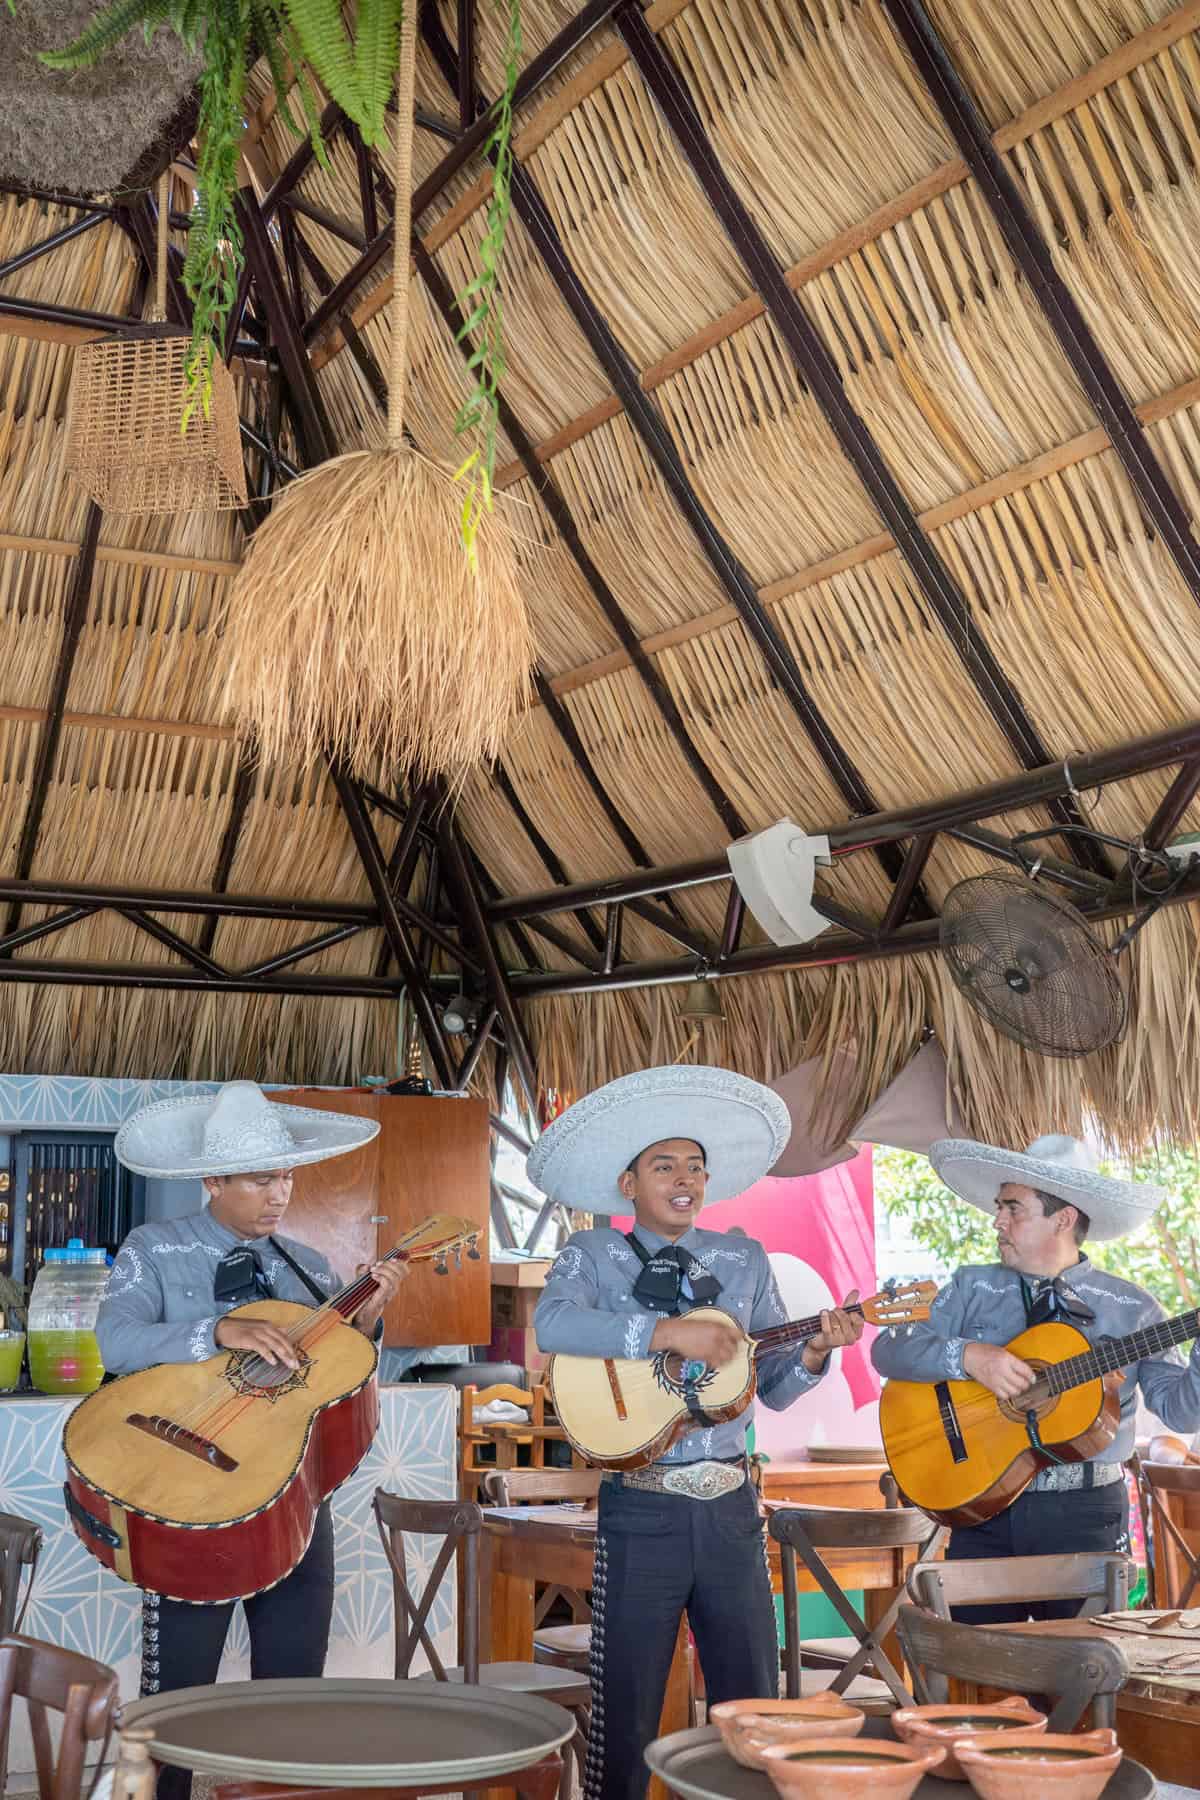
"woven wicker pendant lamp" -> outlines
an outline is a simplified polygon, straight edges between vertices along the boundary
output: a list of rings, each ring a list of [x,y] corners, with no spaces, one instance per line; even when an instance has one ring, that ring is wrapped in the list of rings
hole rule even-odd
[[[209,411],[197,402],[182,427],[190,395],[186,370],[191,334],[165,322],[169,171],[159,181],[156,290],[151,319],[140,331],[123,337],[105,337],[76,350],[67,423],[66,467],[75,481],[107,514],[137,515],[226,510],[247,504],[237,402],[230,373],[220,356],[214,358]]]
[[[516,557],[516,538],[503,497],[482,517],[470,559],[461,542],[462,490],[452,472],[424,456],[404,436],[412,182],[411,149],[415,56],[415,4],[405,5],[400,34],[395,181],[394,261],[386,447],[331,459],[287,487],[255,535],[229,595],[224,641],[228,662],[226,697],[231,710],[266,760],[311,762],[331,753],[351,772],[374,780],[381,766],[459,783],[476,761],[498,755],[506,728],[525,695],[533,650]]]

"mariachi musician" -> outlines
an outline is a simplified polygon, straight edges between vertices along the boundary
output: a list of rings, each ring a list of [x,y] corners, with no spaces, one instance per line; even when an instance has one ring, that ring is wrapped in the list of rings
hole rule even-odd
[[[326,1261],[309,1247],[275,1235],[290,1202],[294,1169],[356,1150],[377,1134],[378,1124],[352,1116],[271,1102],[252,1082],[233,1082],[212,1096],[157,1102],[130,1118],[116,1135],[116,1154],[124,1166],[146,1177],[202,1180],[206,1205],[188,1216],[132,1230],[115,1259],[97,1321],[97,1336],[106,1371],[123,1376],[155,1365],[205,1360],[224,1350],[251,1350],[271,1363],[297,1367],[295,1349],[280,1328],[223,1315],[257,1296],[320,1306],[341,1286]],[[326,1501],[305,1554],[284,1581],[244,1601],[250,1640],[252,1679],[319,1677],[323,1672],[332,1615],[334,1566],[332,1517]],[[235,1602],[203,1605],[143,1594],[142,1694],[215,1682]],[[377,1341],[382,1332],[382,1313],[408,1272],[403,1262],[373,1264],[369,1272],[377,1285],[352,1321],[357,1329]],[[158,1800],[186,1800],[192,1778],[187,1771],[165,1767],[159,1779]]]
[[[994,1214],[999,1262],[961,1267],[937,1296],[928,1322],[879,1334],[871,1350],[875,1367],[885,1377],[917,1382],[973,1379],[1005,1402],[1016,1402],[1035,1380],[1035,1370],[1004,1346],[1028,1327],[1053,1322],[1071,1325],[1093,1344],[1142,1330],[1166,1317],[1150,1293],[1093,1265],[1083,1250],[1083,1242],[1117,1240],[1147,1223],[1165,1196],[1165,1189],[1105,1176],[1085,1143],[1065,1136],[1040,1137],[1024,1154],[964,1140],[944,1140],[932,1145],[929,1158],[946,1187],[978,1209]],[[1192,1431],[1200,1424],[1200,1347],[1194,1343],[1186,1363],[1176,1350],[1145,1358],[1125,1372],[1120,1389],[1120,1425],[1114,1442],[1096,1458],[1043,1468],[1012,1505],[989,1520],[952,1531],[946,1555],[959,1559],[1079,1552],[1118,1552],[1127,1549],[1128,1505],[1124,1465],[1133,1450],[1137,1389],[1150,1410],[1174,1431]],[[1069,1615],[1079,1610],[1073,1601],[957,1608],[954,1616],[970,1623],[998,1623]]]

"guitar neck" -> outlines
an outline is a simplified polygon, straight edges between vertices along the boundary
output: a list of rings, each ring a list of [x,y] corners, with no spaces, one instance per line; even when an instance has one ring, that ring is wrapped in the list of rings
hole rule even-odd
[[[803,1344],[818,1334],[822,1328],[820,1314],[811,1317],[753,1331],[748,1334],[759,1352],[781,1350]],[[843,1308],[846,1313],[854,1315],[861,1314],[862,1306],[856,1303]]]
[[[377,1288],[378,1284],[372,1276],[368,1274],[355,1279],[330,1299],[329,1306],[347,1320],[351,1319],[366,1300]],[[376,1261],[383,1262],[407,1259],[407,1253],[402,1246],[398,1245]]]
[[[1165,1320],[1117,1339],[1106,1340],[1088,1351],[1047,1367],[1044,1376],[1051,1393],[1058,1394],[1118,1370],[1129,1367],[1143,1359],[1200,1336],[1200,1309],[1194,1309],[1176,1317]]]

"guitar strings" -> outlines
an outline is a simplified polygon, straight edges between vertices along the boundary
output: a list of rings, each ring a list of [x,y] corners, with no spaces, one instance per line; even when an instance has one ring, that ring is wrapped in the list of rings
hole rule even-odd
[[[197,1431],[203,1425],[205,1434],[212,1442],[214,1434],[226,1430],[255,1402],[267,1398],[269,1393],[240,1394],[230,1391],[227,1378],[223,1377],[172,1422],[178,1429]],[[374,1284],[369,1275],[360,1277],[318,1307],[307,1310],[305,1316],[284,1332],[299,1349],[306,1349],[324,1335],[339,1301],[346,1303],[360,1286],[364,1288],[363,1298],[356,1303],[355,1310],[362,1304]],[[414,1260],[409,1249],[429,1227],[420,1225],[404,1238],[382,1260]],[[427,1255],[439,1254],[439,1246],[430,1245],[424,1248]],[[320,1323],[321,1328],[315,1339],[311,1333]],[[230,1406],[232,1410],[228,1419],[221,1416]]]

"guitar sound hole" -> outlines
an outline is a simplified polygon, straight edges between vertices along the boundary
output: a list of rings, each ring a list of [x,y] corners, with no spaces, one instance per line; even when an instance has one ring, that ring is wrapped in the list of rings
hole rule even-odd
[[[1023,1394],[1011,1401],[998,1401],[999,1408],[1004,1417],[1015,1423],[1024,1424],[1029,1411],[1033,1411],[1039,1421],[1045,1418],[1054,1408],[1061,1397],[1050,1392],[1044,1379],[1039,1379]],[[1030,1366],[1037,1368],[1045,1365],[1030,1362]]]
[[[241,1374],[247,1385],[269,1389],[278,1386],[291,1377],[294,1372],[282,1365],[270,1363],[260,1356],[253,1356],[242,1365]]]

